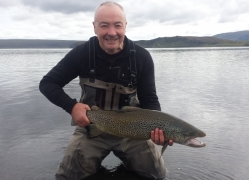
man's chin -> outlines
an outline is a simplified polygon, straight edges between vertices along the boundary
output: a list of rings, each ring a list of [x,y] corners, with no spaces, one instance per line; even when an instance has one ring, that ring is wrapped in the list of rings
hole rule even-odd
[[[109,54],[114,54],[118,52],[117,49],[106,49],[106,52]]]
[[[114,54],[120,51],[121,49],[122,51],[122,47],[121,44],[117,41],[110,42],[106,41],[105,41],[103,48],[106,52],[110,54]]]
[[[114,54],[120,51],[122,49],[118,48],[118,46],[114,47],[108,47],[104,50],[109,54]]]
[[[119,41],[106,41],[105,45],[106,43],[106,47],[111,48],[117,47],[119,43],[117,42]]]

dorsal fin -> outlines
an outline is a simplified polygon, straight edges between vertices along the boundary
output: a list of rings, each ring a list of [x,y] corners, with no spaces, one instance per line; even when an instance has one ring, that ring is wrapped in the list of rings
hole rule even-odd
[[[142,109],[138,107],[128,106],[123,106],[121,110],[119,111],[124,112],[128,112],[140,110]]]
[[[91,107],[91,110],[96,110],[94,111],[99,110],[101,109],[97,106],[95,105]]]

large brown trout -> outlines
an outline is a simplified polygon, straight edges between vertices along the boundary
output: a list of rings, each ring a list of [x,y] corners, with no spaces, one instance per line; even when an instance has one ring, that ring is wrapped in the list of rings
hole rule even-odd
[[[128,139],[142,140],[146,140],[150,139],[150,135],[151,131],[157,128],[163,130],[165,139],[165,144],[162,149],[162,154],[166,148],[168,140],[172,140],[176,143],[188,146],[195,147],[204,147],[206,144],[199,141],[194,138],[199,137],[203,137],[207,135],[204,132],[190,124],[178,118],[163,112],[127,106],[122,108],[122,110],[102,110],[97,107],[98,106],[94,106],[86,113],[88,118],[92,124],[89,125],[89,136],[93,137],[105,132]],[[128,145],[128,144],[124,145],[124,150]]]

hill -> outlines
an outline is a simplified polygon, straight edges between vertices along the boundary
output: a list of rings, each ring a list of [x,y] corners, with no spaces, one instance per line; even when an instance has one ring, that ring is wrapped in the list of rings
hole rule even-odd
[[[140,41],[136,41],[137,44],[143,47],[148,48],[162,48],[181,47],[218,47],[237,46],[249,46],[249,42],[241,42],[237,41],[225,40],[213,37],[204,37],[186,36],[178,36],[174,37],[165,37],[157,38],[152,40],[148,40],[144,41],[145,40]]]
[[[30,39],[7,39],[1,40],[0,38],[0,49],[4,49],[13,48],[13,49],[18,48],[55,48],[71,48],[71,45],[79,41],[71,40],[48,40]]]
[[[212,37],[217,37],[217,38],[230,40],[237,41],[249,41],[249,30],[245,30],[247,31],[241,31],[233,32],[223,33],[215,35]]]
[[[249,41],[235,41],[222,39],[215,37],[205,37],[185,36],[178,36],[174,37],[162,37],[150,40],[145,40],[135,41],[137,44],[145,48],[167,48],[188,47],[213,47],[244,46],[249,46]],[[73,48],[80,44],[84,43],[86,41],[64,40],[38,40],[18,39],[0,40],[0,49],[23,48]]]
[[[234,41],[221,39],[214,37],[205,37],[185,36],[177,36],[175,37],[162,37],[150,40],[147,40],[133,41],[137,44],[145,48],[168,48],[187,47],[220,47],[245,46],[249,46],[249,41],[247,42]],[[73,48],[77,45],[82,43],[83,42],[78,42],[72,45]]]

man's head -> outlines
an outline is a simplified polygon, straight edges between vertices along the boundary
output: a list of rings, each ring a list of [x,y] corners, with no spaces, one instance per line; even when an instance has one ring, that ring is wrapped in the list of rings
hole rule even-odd
[[[126,23],[127,25],[125,14],[123,10],[122,6],[114,2],[105,2],[98,6],[95,12],[94,22],[93,22],[95,34],[97,35],[99,42],[100,45],[103,50],[109,54],[114,54],[118,52],[123,49],[124,44],[124,40],[126,28]]]

